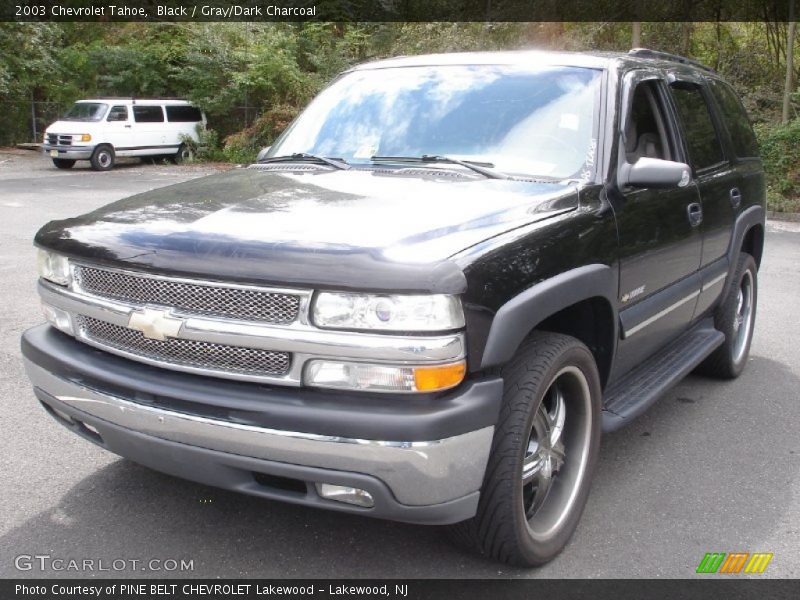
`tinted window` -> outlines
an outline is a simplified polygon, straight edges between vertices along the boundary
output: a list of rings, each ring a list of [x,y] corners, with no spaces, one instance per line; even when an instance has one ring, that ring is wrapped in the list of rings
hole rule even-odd
[[[202,116],[200,110],[192,106],[168,106],[166,108],[167,120],[171,122],[198,122],[202,121]]]
[[[695,168],[699,170],[721,162],[724,158],[720,142],[717,135],[708,106],[700,88],[694,85],[673,84],[672,91],[679,116],[682,122],[689,154],[689,158]]]
[[[133,110],[134,120],[141,123],[146,122],[163,122],[164,118],[162,108],[159,106],[154,106],[134,105]]]
[[[127,107],[123,105],[124,106],[114,106],[110,109],[107,121],[128,121],[128,112]]]
[[[730,135],[736,155],[740,157],[750,157],[759,155],[758,144],[749,122],[747,114],[739,99],[731,87],[721,82],[711,81],[711,89],[721,108],[722,119]]]

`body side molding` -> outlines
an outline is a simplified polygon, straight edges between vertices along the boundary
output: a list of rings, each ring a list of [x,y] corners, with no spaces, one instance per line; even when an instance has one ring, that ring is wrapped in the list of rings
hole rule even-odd
[[[613,313],[613,337],[615,345],[618,338],[618,318],[615,307],[618,288],[617,272],[612,267],[602,264],[592,264],[567,271],[532,286],[511,299],[499,308],[492,322],[480,368],[487,368],[502,364],[510,359],[522,341],[534,327],[548,317],[574,304],[597,296],[608,301]]]

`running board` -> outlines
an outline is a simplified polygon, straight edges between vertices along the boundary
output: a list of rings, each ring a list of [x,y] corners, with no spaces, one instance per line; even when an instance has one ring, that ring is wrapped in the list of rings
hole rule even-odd
[[[666,392],[678,383],[724,342],[724,335],[714,328],[709,319],[682,335],[610,386],[604,393],[604,408],[602,414],[602,425],[605,432],[616,430],[625,425],[644,412]]]

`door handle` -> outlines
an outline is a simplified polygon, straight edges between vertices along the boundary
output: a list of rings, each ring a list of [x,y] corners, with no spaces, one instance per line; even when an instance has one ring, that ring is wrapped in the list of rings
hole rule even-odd
[[[698,203],[692,203],[687,206],[687,213],[690,224],[693,227],[697,227],[702,223],[703,217],[702,206]]]
[[[129,124],[124,125],[125,128],[131,128],[131,125]]]
[[[730,190],[730,201],[734,209],[738,208],[741,205],[742,195],[740,191],[736,186]]]

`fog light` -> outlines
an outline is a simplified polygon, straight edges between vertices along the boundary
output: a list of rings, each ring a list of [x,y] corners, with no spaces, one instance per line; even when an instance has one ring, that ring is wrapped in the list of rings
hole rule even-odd
[[[74,336],[70,314],[61,309],[42,302],[41,307],[46,320],[53,326],[62,331],[70,335]]]
[[[370,508],[374,506],[374,501],[372,495],[365,490],[357,488],[323,483],[316,483],[316,488],[319,495],[323,498],[339,502]]]

